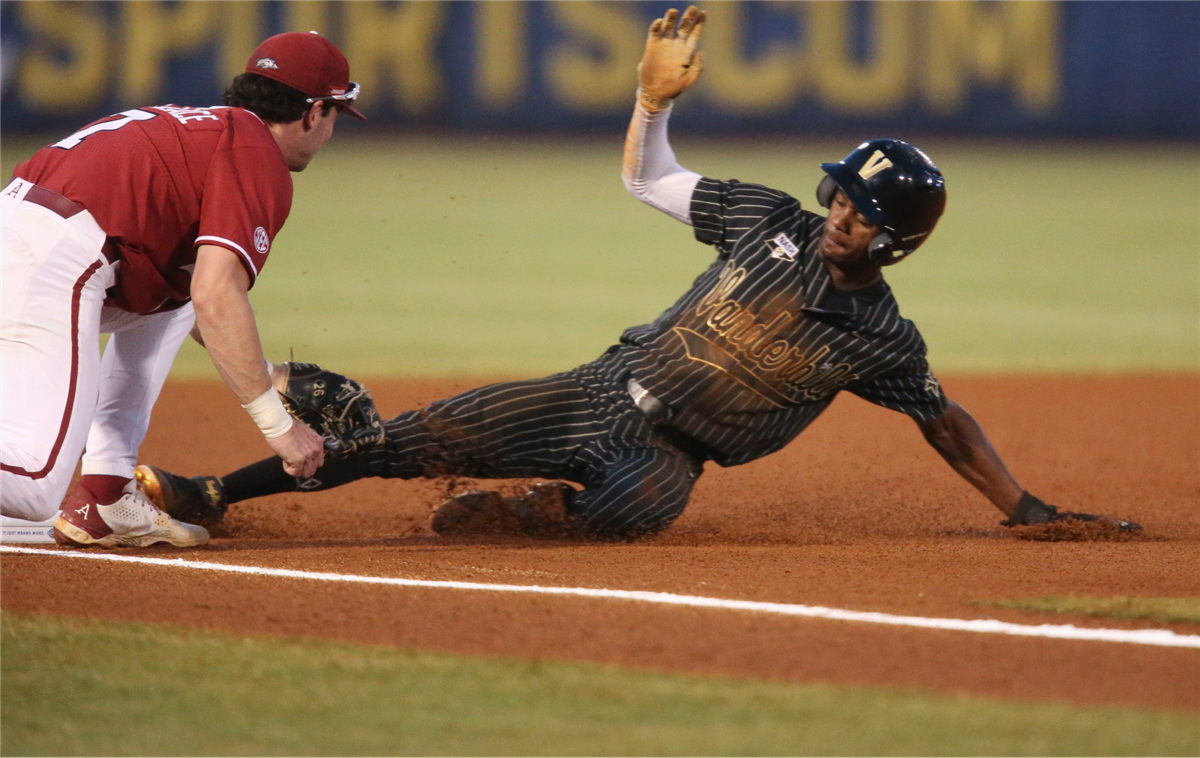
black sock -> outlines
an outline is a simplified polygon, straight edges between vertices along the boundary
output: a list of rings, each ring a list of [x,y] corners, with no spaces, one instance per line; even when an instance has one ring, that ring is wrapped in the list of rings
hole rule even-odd
[[[284,471],[282,461],[278,456],[262,460],[233,472],[220,479],[226,496],[226,502],[229,504],[277,493],[297,491],[297,480]]]
[[[368,469],[369,460],[367,455],[358,455],[347,458],[329,461],[324,465],[308,480],[299,480],[284,471],[282,460],[278,457],[265,459],[222,477],[221,482],[225,492],[227,504],[283,492],[327,490],[363,478],[374,476]]]

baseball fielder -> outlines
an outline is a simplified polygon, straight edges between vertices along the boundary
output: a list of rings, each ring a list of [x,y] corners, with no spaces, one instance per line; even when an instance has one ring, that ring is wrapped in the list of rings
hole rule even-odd
[[[510,526],[531,534],[629,538],[663,529],[682,513],[705,462],[740,465],[779,450],[806,428],[844,390],[913,418],[927,440],[952,467],[1007,516],[1006,526],[1072,519],[1092,522],[1097,516],[1059,511],[1025,491],[1011,475],[971,414],[947,398],[926,361],[926,348],[915,325],[902,317],[881,270],[909,256],[932,232],[945,207],[944,177],[924,152],[891,138],[866,141],[838,163],[827,163],[816,195],[828,218],[806,211],[795,198],[765,186],[704,178],[679,166],[666,138],[672,100],[696,81],[702,66],[697,46],[706,18],[693,7],[680,18],[674,9],[652,24],[640,68],[637,102],[625,145],[623,180],[633,196],[692,227],[698,241],[716,248],[716,258],[679,300],[652,323],[627,329],[619,343],[590,364],[542,379],[490,385],[384,421],[383,446],[324,465],[311,480],[290,476],[274,458],[222,477],[185,478],[143,465],[137,473],[148,493],[171,512],[203,520],[218,520],[229,503],[276,492],[328,488],[365,476],[409,478],[454,475],[484,478],[543,477],[581,483],[582,491],[559,481],[541,485],[519,499],[475,490],[446,501],[434,516],[433,528],[442,534],[482,532]],[[1138,525],[1108,518],[1120,530],[1135,531]]]
[[[291,209],[293,172],[302,171],[330,137],[340,111],[364,118],[352,105],[358,93],[344,56],[319,34],[288,33],[265,40],[224,95],[226,106],[202,108],[167,105],[135,109],[104,118],[41,150],[18,167],[3,194],[3,299],[0,350],[3,371],[0,429],[0,511],[5,516],[37,521],[51,518],[62,503],[54,534],[60,542],[83,546],[146,545],[162,541],[189,547],[209,540],[205,529],[172,519],[148,502],[131,479],[153,407],[178,348],[193,328],[221,375],[258,425],[287,470],[305,479],[324,461],[321,437],[304,424],[294,424],[272,388],[272,366],[265,362],[247,292],[253,286]],[[82,476],[63,503],[82,452]],[[101,360],[99,333],[113,334]]]

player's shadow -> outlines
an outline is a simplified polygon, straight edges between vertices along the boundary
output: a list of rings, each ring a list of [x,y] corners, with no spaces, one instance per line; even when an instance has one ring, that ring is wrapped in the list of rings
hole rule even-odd
[[[483,535],[471,537],[443,537],[433,534],[418,534],[412,535],[350,538],[344,539],[330,538],[312,539],[216,537],[212,542],[196,550],[209,553],[220,552],[224,553],[344,548],[395,548],[410,551],[442,552],[481,547],[528,549],[554,549],[573,546],[629,544],[625,543],[575,541],[569,540],[547,540],[524,537],[501,535]]]
[[[380,536],[376,537],[300,539],[292,538],[266,538],[216,537],[201,550],[208,552],[278,551],[283,550],[332,548],[411,547],[430,547],[436,544],[439,539],[434,535],[407,535],[405,536]]]

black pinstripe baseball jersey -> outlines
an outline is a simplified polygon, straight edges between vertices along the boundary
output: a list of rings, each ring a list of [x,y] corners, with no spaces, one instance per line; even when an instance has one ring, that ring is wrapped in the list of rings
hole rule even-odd
[[[690,211],[697,240],[717,247],[718,259],[696,279],[691,289],[653,323],[628,329],[622,336],[623,358],[638,382],[669,408],[668,424],[702,444],[721,466],[741,464],[779,450],[810,424],[842,389],[926,423],[940,416],[946,408],[945,396],[927,364],[925,344],[914,324],[902,316],[886,282],[850,294],[836,289],[817,249],[826,218],[802,209],[795,197],[758,185],[702,178],[694,191]]]

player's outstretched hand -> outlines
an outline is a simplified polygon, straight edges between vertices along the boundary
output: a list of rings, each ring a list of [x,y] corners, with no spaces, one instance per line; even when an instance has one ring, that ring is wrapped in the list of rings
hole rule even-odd
[[[303,422],[294,422],[289,431],[278,437],[266,439],[272,449],[283,461],[285,470],[289,475],[301,479],[310,479],[324,462],[324,442],[322,437]]]
[[[1061,510],[1025,492],[1012,515],[1000,524],[1014,529],[1016,536],[1026,539],[1048,541],[1126,539],[1140,534],[1142,527],[1137,523],[1113,517]]]
[[[669,9],[664,17],[656,20],[651,24],[643,57],[638,67],[639,83],[639,100],[651,112],[664,109],[672,99],[688,88],[696,81],[703,67],[702,54],[697,49],[707,14],[690,5],[676,25],[679,15],[676,9]]]

